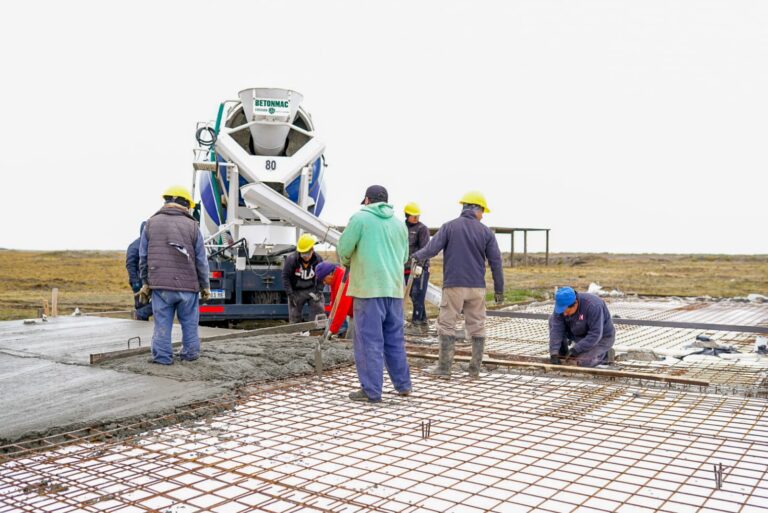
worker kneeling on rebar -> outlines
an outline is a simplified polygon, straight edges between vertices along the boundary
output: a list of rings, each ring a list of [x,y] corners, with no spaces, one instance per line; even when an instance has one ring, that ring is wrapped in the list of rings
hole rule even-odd
[[[573,362],[582,367],[595,367],[601,364],[613,362],[614,351],[615,331],[610,313],[605,302],[598,296],[587,293],[576,293],[572,287],[563,287],[556,290],[554,311],[549,319],[550,341],[550,363],[557,364]]]

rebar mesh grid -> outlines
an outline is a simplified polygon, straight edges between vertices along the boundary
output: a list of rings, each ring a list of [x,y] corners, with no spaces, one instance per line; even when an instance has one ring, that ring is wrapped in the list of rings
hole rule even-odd
[[[616,332],[616,346],[640,350],[679,351],[684,349],[695,341],[698,335],[705,335],[718,344],[733,346],[744,353],[753,350],[755,335],[746,333],[721,331],[711,332],[700,329],[692,329],[623,325],[616,324],[615,328]],[[549,329],[547,320],[488,317],[486,321],[486,335],[494,345],[496,351],[534,356],[548,354]]]
[[[720,397],[518,375],[484,374],[480,380],[455,379],[449,382],[414,377],[414,394],[406,400],[393,395],[381,405],[351,403],[345,395],[358,386],[354,372],[338,371],[323,378],[257,392],[230,410],[209,419],[153,431],[130,439],[101,444],[79,443],[0,464],[0,513],[43,511],[169,512],[316,511],[456,512],[505,511],[586,512],[639,511],[685,512],[690,511],[737,512],[766,511],[768,492],[763,485],[768,472],[768,404],[765,400]],[[724,464],[721,481],[712,469]]]
[[[622,298],[604,298],[612,315],[628,319],[683,322],[761,326],[768,326],[768,303],[748,303],[732,301],[719,301],[715,302],[676,298],[664,300],[657,300]],[[511,310],[532,313],[552,313],[552,301],[534,303],[527,305],[507,308]]]
[[[672,358],[659,361],[625,360],[614,362],[613,369],[627,371],[670,375],[708,381],[712,384],[709,392],[754,396],[765,396],[768,392],[768,365],[764,360],[732,359],[694,356],[679,360]],[[486,321],[486,353],[493,358],[545,362],[549,359],[548,326],[546,320],[490,317]],[[705,333],[701,330],[617,325],[616,346],[619,350],[671,352],[684,352],[685,347],[695,342],[696,336]],[[754,335],[734,332],[706,332],[711,339],[719,344],[732,346],[744,353],[752,352],[754,343]],[[438,342],[434,329],[432,337],[408,337],[408,342],[422,351],[430,349],[437,352]],[[457,349],[461,355],[462,346]]]

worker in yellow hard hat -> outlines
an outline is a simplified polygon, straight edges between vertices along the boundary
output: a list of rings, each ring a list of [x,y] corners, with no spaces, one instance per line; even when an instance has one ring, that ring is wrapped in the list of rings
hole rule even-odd
[[[314,320],[316,316],[324,313],[324,298],[322,292],[324,284],[316,279],[316,266],[324,260],[314,251],[315,239],[312,235],[304,233],[298,240],[296,246],[296,251],[292,253],[285,259],[282,272],[283,286],[287,295],[288,303],[289,323],[301,323],[304,306],[307,303],[309,310],[309,320]]]
[[[460,314],[464,312],[466,335],[471,338],[472,350],[469,372],[471,378],[478,378],[485,344],[485,319],[486,315],[485,294],[485,265],[486,259],[491,267],[497,304],[503,302],[504,281],[500,249],[492,231],[480,222],[484,213],[490,212],[485,198],[480,192],[470,191],[459,200],[462,210],[459,217],[442,225],[426,247],[414,253],[413,257],[418,262],[423,262],[443,251],[443,283],[442,298],[438,320],[438,336],[440,344],[438,365],[429,371],[433,376],[450,377],[456,341],[455,327]],[[419,274],[419,267],[414,267],[412,272]]]
[[[428,260],[422,263],[422,274],[418,278],[414,277],[410,293],[413,309],[411,324],[404,329],[408,335],[422,336],[428,334],[428,324],[425,303],[426,292],[429,281],[429,264]],[[406,226],[408,230],[409,248],[409,258],[405,266],[405,279],[406,285],[411,274],[411,261],[413,253],[425,247],[430,239],[430,233],[428,227],[420,221],[421,210],[416,202],[406,204],[404,210]]]
[[[175,185],[166,189],[162,196],[168,202],[172,201],[177,204],[184,206],[190,209],[194,209],[195,203],[188,189],[182,186]]]
[[[148,220],[140,236],[139,251],[139,272],[142,285],[137,294],[142,304],[151,302],[154,325],[152,340],[152,363],[170,365],[174,363],[171,339],[173,320],[177,315],[182,331],[182,349],[177,358],[184,361],[194,361],[200,356],[200,344],[198,328],[199,318],[199,303],[207,301],[211,296],[209,276],[209,267],[202,234],[198,223],[189,212],[195,204],[188,190],[180,186],[168,187],[162,196],[165,202],[162,208]]]

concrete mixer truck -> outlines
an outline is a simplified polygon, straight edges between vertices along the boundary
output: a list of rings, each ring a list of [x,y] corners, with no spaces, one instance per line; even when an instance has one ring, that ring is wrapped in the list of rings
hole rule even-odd
[[[193,195],[199,195],[199,216],[209,257],[212,298],[208,304],[199,306],[201,324],[230,324],[245,320],[266,319],[288,319],[288,309],[281,274],[284,257],[295,249],[294,243],[303,230],[313,233],[319,240],[335,244],[339,233],[317,218],[323,209],[325,200],[323,143],[317,135],[311,116],[302,106],[303,95],[291,90],[270,88],[250,88],[240,92],[237,100],[224,101],[219,106],[215,121],[199,123],[196,131],[197,147],[194,151]]]
[[[288,319],[287,299],[282,281],[281,270],[285,256],[295,250],[295,242],[303,231],[314,235],[320,243],[337,244],[341,232],[319,218],[325,203],[325,145],[317,135],[311,116],[302,106],[303,96],[293,90],[272,88],[250,88],[240,91],[238,99],[221,102],[215,121],[198,123],[193,165],[193,197],[199,195],[199,215],[209,258],[212,297],[208,304],[200,306],[200,324],[230,325],[241,320]],[[439,304],[440,290],[431,285],[426,297],[428,301]]]

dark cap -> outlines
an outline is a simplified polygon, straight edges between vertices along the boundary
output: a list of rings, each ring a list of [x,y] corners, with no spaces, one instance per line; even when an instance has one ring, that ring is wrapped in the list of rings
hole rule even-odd
[[[382,202],[388,202],[388,193],[386,189],[382,186],[378,185],[372,185],[367,188],[365,194],[364,198],[361,204],[365,204],[365,198],[369,199],[371,203]]]

